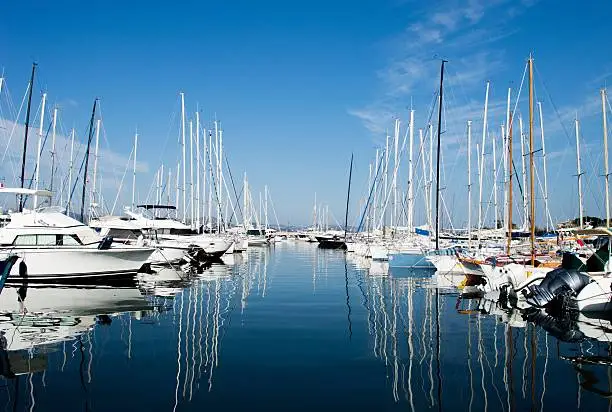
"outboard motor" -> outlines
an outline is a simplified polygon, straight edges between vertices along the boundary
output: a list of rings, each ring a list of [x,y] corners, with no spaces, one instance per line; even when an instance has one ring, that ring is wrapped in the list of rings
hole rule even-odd
[[[99,243],[97,248],[100,250],[106,250],[110,249],[111,245],[113,241],[113,238],[109,236],[105,236]]]
[[[527,302],[531,305],[538,308],[542,308],[546,307],[557,298],[562,299],[567,295],[574,297],[588,284],[593,280],[589,276],[572,269],[566,269],[562,267],[553,270],[549,272],[539,285],[529,285],[523,292]]]

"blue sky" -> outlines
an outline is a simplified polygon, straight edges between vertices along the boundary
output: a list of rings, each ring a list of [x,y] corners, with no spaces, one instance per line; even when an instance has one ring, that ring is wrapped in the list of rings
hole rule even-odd
[[[384,142],[386,128],[393,130],[393,117],[401,117],[403,136],[410,106],[416,110],[416,127],[424,127],[439,73],[439,56],[449,59],[447,75],[447,104],[444,160],[445,200],[457,226],[465,223],[465,120],[473,119],[474,143],[481,139],[485,81],[491,80],[489,132],[493,137],[503,120],[507,87],[519,88],[526,58],[533,51],[537,69],[536,93],[543,106],[547,136],[551,214],[558,220],[577,213],[572,119],[576,110],[583,124],[583,163],[585,171],[585,207],[587,214],[603,214],[601,166],[601,123],[599,91],[612,72],[612,59],[606,51],[607,26],[612,6],[604,2],[581,4],[578,9],[573,1],[446,0],[431,2],[392,0],[356,1],[286,1],[189,2],[153,7],[150,2],[51,2],[14,3],[3,7],[0,61],[15,106],[21,101],[33,59],[40,64],[34,106],[39,105],[41,88],[49,93],[49,103],[60,105],[60,119],[66,131],[74,124],[83,139],[94,96],[101,98],[107,165],[109,176],[104,186],[112,198],[129,156],[136,126],[140,134],[138,186],[141,198],[146,196],[154,172],[161,163],[175,167],[178,154],[178,92],[185,91],[188,110],[192,116],[198,103],[206,122],[216,116],[222,121],[227,151],[236,180],[246,171],[254,191],[268,184],[281,223],[309,223],[315,191],[319,200],[327,202],[338,220],[343,216],[348,164],[351,152],[355,152],[355,199],[364,196],[369,162],[373,161],[375,148]],[[518,110],[527,118],[526,93],[522,93]],[[124,190],[123,203],[130,202],[129,190]],[[417,222],[424,209],[417,203]],[[352,214],[357,215],[357,199]]]

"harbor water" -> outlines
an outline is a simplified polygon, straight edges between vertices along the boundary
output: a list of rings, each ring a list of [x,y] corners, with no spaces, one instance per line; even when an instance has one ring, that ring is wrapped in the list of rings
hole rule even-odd
[[[610,410],[612,406],[611,329],[609,320],[574,316],[554,321],[544,318],[532,323],[524,313],[501,310],[495,302],[461,298],[457,288],[462,276],[428,272],[389,272],[385,263],[358,258],[342,251],[318,249],[316,245],[288,240],[269,247],[253,248],[220,264],[188,273],[166,268],[153,275],[140,275],[135,286],[83,288],[65,287],[42,288],[26,284],[6,287],[0,295],[0,409],[13,411],[136,410],[158,411],[217,410],[318,411],[357,410],[371,411],[430,410],[509,411]]]

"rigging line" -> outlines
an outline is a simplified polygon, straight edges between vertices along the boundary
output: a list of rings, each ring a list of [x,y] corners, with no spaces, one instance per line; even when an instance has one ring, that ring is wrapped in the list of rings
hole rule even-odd
[[[224,156],[226,164],[229,174],[232,187],[236,200],[237,206],[243,220],[244,220],[244,215],[240,204],[240,200],[242,195],[242,189],[239,197],[238,193],[237,193],[230,165],[227,156],[227,150],[224,154]],[[231,217],[229,220],[230,223],[235,213],[233,212]]]
[[[366,213],[369,204],[374,190],[375,184],[372,184],[370,191],[364,210],[360,221],[356,231],[358,232],[361,230],[362,226]],[[374,182],[377,179],[383,162],[382,161],[385,151],[382,151],[378,168]]]

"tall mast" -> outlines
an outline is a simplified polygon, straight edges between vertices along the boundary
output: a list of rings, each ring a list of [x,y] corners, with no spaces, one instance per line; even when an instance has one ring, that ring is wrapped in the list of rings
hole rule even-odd
[[[388,176],[389,154],[389,139],[390,137],[387,132],[386,140],[385,159],[384,182],[384,199],[387,199],[388,193]],[[383,209],[383,234],[385,233],[385,229],[387,213],[387,209],[385,206]]]
[[[576,144],[577,168],[578,189],[579,195],[579,223],[580,229],[583,229],[583,212],[582,189],[582,176],[580,155],[579,132],[579,121],[576,116],[575,122]]]
[[[381,161],[379,158],[379,150],[377,147],[376,151],[375,168],[374,170],[376,171],[374,176],[373,187],[374,196],[373,203],[373,219],[374,225],[373,229],[377,229],[377,218],[378,196],[378,180],[379,161]]]
[[[350,194],[351,184],[352,174],[353,156],[353,152],[351,155],[351,159],[349,173],[349,178],[347,196],[346,209],[345,214],[344,237],[346,243],[346,239],[348,227],[348,216],[349,208]]]
[[[267,232],[268,228],[268,187],[266,184],[264,187],[264,228]]]
[[[610,209],[609,186],[609,174],[608,151],[608,142],[607,123],[606,96],[607,92],[605,88],[601,90],[602,107],[603,125],[604,151],[604,165],[605,189],[606,223],[606,227],[609,228],[610,226]]]
[[[178,221],[178,214],[180,199],[180,162],[177,162],[176,182],[175,189],[176,189],[175,194],[175,217]]]
[[[483,209],[482,197],[483,195],[483,184],[484,162],[484,154],[486,138],[487,125],[488,103],[490,83],[491,82],[487,81],[486,86],[484,113],[483,121],[482,140],[480,147],[481,152],[480,155],[479,180],[479,192],[478,225],[479,243],[480,241],[480,230],[482,229]]]
[[[429,147],[429,167],[428,192],[428,209],[427,207],[428,215],[428,222],[430,233],[433,228],[432,210],[433,194],[432,190],[433,186],[433,135],[432,124],[428,122]]]
[[[529,140],[530,174],[530,207],[531,243],[531,261],[532,267],[535,263],[535,199],[534,192],[535,188],[534,179],[535,175],[534,162],[533,131],[533,60],[530,55],[529,62]]]
[[[186,222],[186,158],[185,135],[186,131],[185,114],[184,93],[182,92],[180,93],[181,99],[181,127],[182,149],[182,198],[183,202],[182,218],[183,222]]]
[[[425,144],[423,132],[423,129],[419,129],[419,139],[421,148],[422,166],[422,171],[423,177],[425,180],[426,174],[425,150]],[[424,202],[427,210],[429,204],[429,200],[427,188],[425,188],[424,195]],[[429,213],[428,209],[425,213]],[[431,232],[431,228],[429,228],[430,234]]]
[[[101,119],[97,119],[96,126],[95,146],[94,159],[94,164],[93,177],[91,194],[90,199],[90,205],[92,202],[96,202],[95,197],[96,186],[97,178],[98,156],[99,148],[99,136]]]
[[[85,223],[84,209],[85,205],[85,200],[87,180],[87,176],[89,159],[90,147],[93,136],[95,113],[97,105],[98,99],[96,98],[93,106],[92,113],[89,126],[89,132],[86,149],[85,158],[85,164],[84,169],[82,190],[81,207],[81,221]]]
[[[218,215],[222,217],[222,208],[223,190],[222,192],[223,184],[223,131],[221,128],[219,131],[219,157],[217,161],[218,163],[218,205],[219,211]],[[225,224],[224,219],[218,219],[218,233],[220,233],[221,229],[225,229]]]
[[[399,147],[399,119],[395,119],[394,138],[394,159],[393,178],[392,182],[393,188],[393,204],[392,215],[391,226],[394,227],[398,225],[397,216],[397,175],[398,171],[399,155],[398,151]]]
[[[56,141],[56,135],[57,113],[57,107],[54,107],[52,122],[52,138],[51,161],[51,172],[50,187],[50,191],[53,191],[54,175],[55,171]]]
[[[511,103],[511,88],[508,88],[506,108],[505,128],[502,124],[502,136],[504,136],[504,177],[507,177],[509,174],[509,168],[513,167],[512,163],[509,163],[508,156],[508,146],[510,117]],[[508,219],[507,210],[509,199],[508,187],[505,187],[504,192],[504,205],[505,209],[504,216],[505,219],[504,223],[504,227],[507,227],[508,223]]]
[[[468,248],[471,248],[472,234],[472,224],[471,220],[472,212],[472,193],[471,170],[471,131],[472,121],[468,119],[467,124],[467,151],[468,173],[468,183],[467,187],[468,191]]]
[[[30,81],[29,85],[27,109],[26,113],[25,130],[22,158],[21,175],[20,180],[21,188],[24,188],[25,169],[29,128],[32,94],[34,85],[34,81],[35,71],[37,64],[33,62]],[[19,212],[23,211],[24,203],[24,197],[22,193],[19,200]]]
[[[528,219],[528,205],[527,182],[526,159],[525,140],[525,136],[523,126],[523,120],[521,115],[519,115],[519,128],[521,143],[521,149],[522,171],[522,193],[523,219],[523,229],[527,231]]]
[[[215,183],[213,179],[212,160],[212,134],[209,130],[208,156],[209,178],[210,180],[208,196],[208,219],[210,226],[210,230],[212,233],[212,193]],[[245,178],[246,180],[246,173]]]
[[[508,180],[508,207],[507,214],[508,218],[507,223],[507,228],[508,232],[507,237],[507,247],[506,252],[509,256],[511,251],[510,249],[511,244],[513,225],[512,221],[513,219],[512,213],[513,211],[512,207],[513,199],[512,201],[513,189],[513,184],[512,180],[513,176],[513,154],[512,137],[513,129],[512,124],[513,120],[510,114],[509,121],[506,126],[506,130],[508,137],[508,143],[507,141],[508,149],[508,173],[509,171]]]
[[[435,234],[435,249],[438,250],[439,248],[439,199],[440,195],[439,191],[440,175],[441,138],[441,122],[442,118],[443,96],[443,89],[444,67],[446,61],[442,59],[440,77],[439,102],[438,119],[437,142],[437,151],[436,174],[436,211]]]
[[[133,169],[132,190],[132,202],[131,202],[133,210],[135,209],[136,205],[135,195],[136,193],[136,175],[137,157],[138,137],[138,133],[136,130],[134,137],[134,148]]]
[[[74,147],[75,131],[72,127],[71,134],[71,145],[70,156],[69,169],[68,188],[67,192],[68,198],[68,202],[66,208],[67,215],[70,211],[71,196],[72,188],[72,183],[74,164]]]
[[[495,221],[494,226],[496,230],[498,227],[499,214],[498,213],[498,202],[497,173],[497,169],[496,146],[496,140],[493,135],[492,142],[493,174],[494,208],[494,217]]]
[[[545,207],[545,211],[546,231],[549,232],[549,213],[548,198],[547,175],[547,166],[546,157],[545,140],[543,120],[542,107],[541,102],[538,102],[540,124],[541,138],[542,151],[543,161],[544,199]]]
[[[199,116],[199,107],[196,111],[196,219],[197,231],[199,232],[201,224],[201,202],[200,169],[200,136],[199,131],[200,127]]]
[[[193,156],[193,121],[189,120],[189,129],[190,151],[190,210],[190,225],[194,230],[194,218],[195,210],[194,184]]]
[[[45,112],[47,93],[43,93],[42,98],[41,111],[39,132],[37,149],[36,158],[35,188],[37,190],[39,189],[40,167],[40,156],[42,144],[43,129],[44,123]],[[36,194],[34,197],[34,210],[38,205],[38,197]]]
[[[409,136],[409,159],[408,182],[408,227],[409,233],[412,233],[413,229],[414,200],[413,195],[414,191],[413,184],[413,151],[414,129],[414,110],[411,110],[410,113]]]

